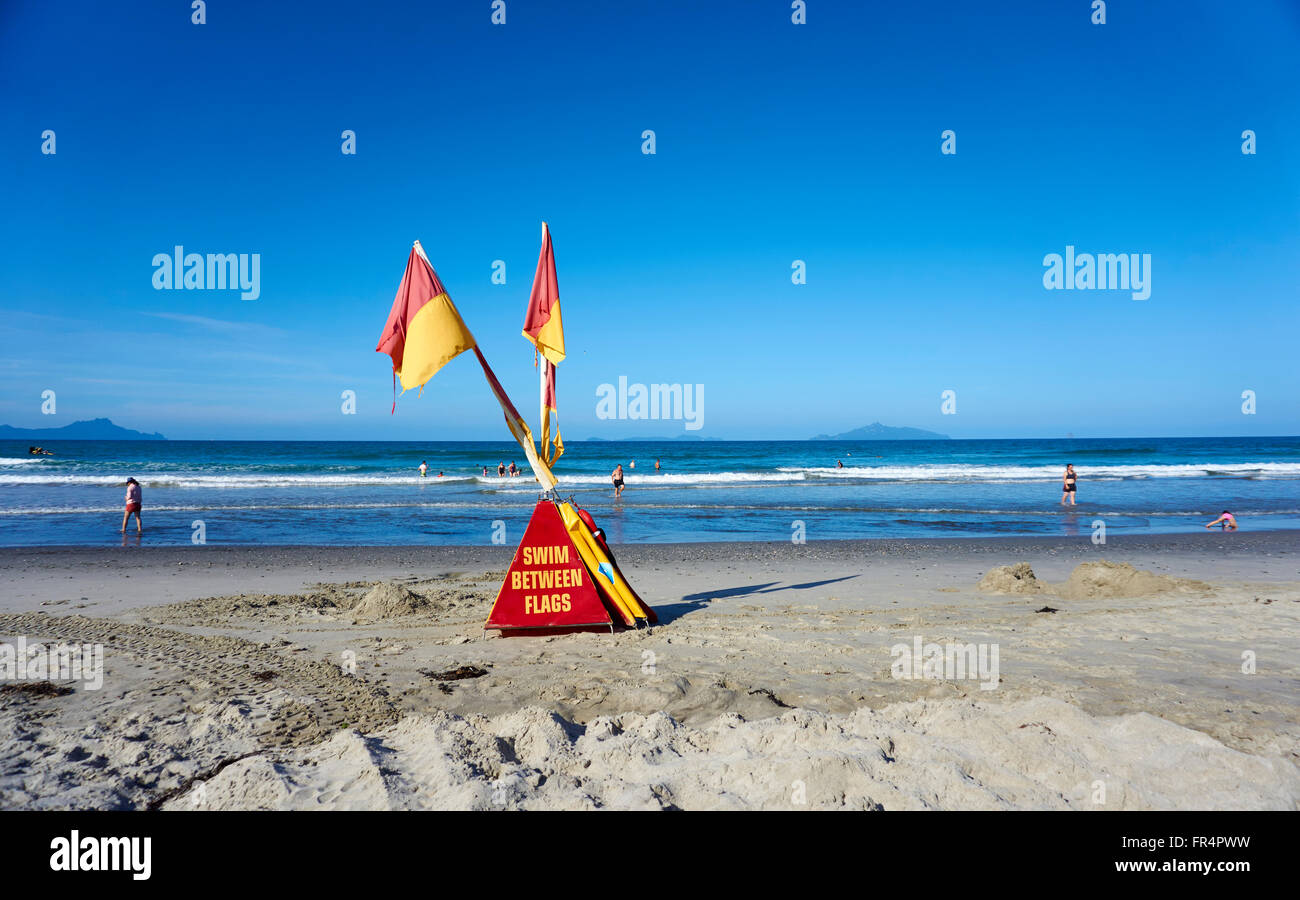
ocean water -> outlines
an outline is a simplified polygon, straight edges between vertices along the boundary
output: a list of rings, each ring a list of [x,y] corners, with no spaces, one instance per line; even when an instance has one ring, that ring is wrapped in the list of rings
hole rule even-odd
[[[589,509],[614,542],[789,541],[801,526],[808,542],[825,539],[1021,535],[1089,536],[1100,519],[1110,535],[1196,531],[1226,508],[1237,514],[1243,529],[1300,529],[1300,437],[1250,438],[765,442],[652,441],[572,442],[556,468],[562,495]],[[145,545],[189,545],[200,526],[207,544],[417,545],[430,544],[488,545],[501,533],[510,546],[518,542],[539,492],[531,477],[497,478],[496,463],[527,465],[517,445],[502,442],[213,442],[51,441],[54,457],[29,457],[26,442],[0,441],[0,546],[119,544],[125,478],[134,476],[143,484]],[[1062,470],[1069,461],[1079,473],[1077,507],[1059,507]],[[608,475],[618,461],[625,465],[627,491],[615,504]],[[417,476],[421,459],[430,466],[429,478]]]

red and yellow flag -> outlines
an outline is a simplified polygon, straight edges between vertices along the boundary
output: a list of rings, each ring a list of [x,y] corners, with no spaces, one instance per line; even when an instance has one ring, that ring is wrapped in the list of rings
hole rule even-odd
[[[477,344],[417,241],[413,247],[388,320],[376,350],[392,356],[395,379],[400,380],[403,391],[421,386],[454,357]]]
[[[548,225],[543,221],[542,244],[522,333],[535,347],[541,355],[541,454],[547,465],[553,465],[564,452],[564,445],[559,431],[555,366],[565,358],[564,340],[554,256]],[[552,418],[555,422],[554,435],[552,440]]]
[[[556,271],[551,239],[548,226],[544,221],[542,244],[522,333],[553,365],[564,361],[565,353]]]
[[[395,382],[400,380],[404,391],[422,386],[446,364],[465,350],[473,349],[491,389],[503,411],[508,428],[522,448],[538,480],[547,491],[555,488],[556,480],[548,465],[538,457],[530,430],[507,396],[417,241],[413,247],[389,317],[376,349],[392,357]]]

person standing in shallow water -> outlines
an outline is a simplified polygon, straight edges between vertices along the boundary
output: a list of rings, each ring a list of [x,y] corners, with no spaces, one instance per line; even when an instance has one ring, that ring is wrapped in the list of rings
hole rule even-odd
[[[1072,464],[1067,464],[1065,472],[1063,476],[1063,494],[1060,502],[1064,506],[1069,498],[1069,505],[1075,505],[1076,495],[1077,495],[1076,484],[1077,476]]]
[[[141,511],[142,507],[142,491],[141,487],[136,479],[130,476],[127,480],[126,504],[120,532],[125,534],[130,515],[135,514],[137,527],[137,533],[142,533]]]
[[[612,473],[611,478],[615,492],[614,496],[616,500],[620,498],[624,488],[624,479],[623,468],[620,462]]]

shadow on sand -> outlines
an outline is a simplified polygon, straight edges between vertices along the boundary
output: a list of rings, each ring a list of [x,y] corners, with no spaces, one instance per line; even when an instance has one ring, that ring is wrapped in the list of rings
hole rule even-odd
[[[855,574],[826,580],[781,586],[778,581],[684,595],[679,602],[654,607],[659,619],[659,625],[667,624],[692,612],[706,607],[711,602],[718,599],[729,599],[779,591],[794,590],[806,590],[859,577]]]

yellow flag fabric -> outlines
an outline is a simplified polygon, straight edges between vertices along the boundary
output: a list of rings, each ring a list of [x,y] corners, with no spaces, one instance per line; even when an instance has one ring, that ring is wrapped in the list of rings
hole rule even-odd
[[[526,331],[524,333],[553,364],[562,361],[565,357],[564,338],[560,306],[560,302],[557,297],[550,306],[549,316],[537,331],[535,337]]]
[[[476,342],[448,295],[444,292],[431,299],[421,307],[409,323],[403,364],[397,373],[404,391],[424,384],[447,363],[464,351],[476,346]]]

